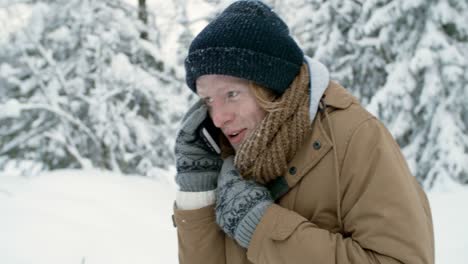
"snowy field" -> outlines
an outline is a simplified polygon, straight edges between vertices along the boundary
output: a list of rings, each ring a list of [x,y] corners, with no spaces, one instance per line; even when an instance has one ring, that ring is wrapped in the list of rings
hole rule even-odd
[[[137,176],[127,176],[113,175],[107,172],[91,171],[58,171],[35,177],[27,178],[16,176],[0,175],[0,264],[121,264],[177,263],[177,243],[175,230],[172,225],[171,214],[172,205],[175,195],[175,187],[168,182],[161,182]]]
[[[176,233],[170,219],[175,187],[172,181],[172,173],[162,171],[165,180],[157,181],[141,177],[116,175],[109,172],[63,170],[27,178],[0,173],[0,264],[99,264],[110,263],[115,264],[178,263]],[[453,188],[450,192],[431,192],[429,196],[433,211],[436,236],[436,264],[468,264],[468,212],[464,204],[468,197],[468,188]]]

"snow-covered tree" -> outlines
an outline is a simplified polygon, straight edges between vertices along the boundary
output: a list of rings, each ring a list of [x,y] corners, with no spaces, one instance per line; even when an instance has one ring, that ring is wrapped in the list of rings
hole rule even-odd
[[[39,1],[29,4],[32,11],[29,20],[22,29],[9,36],[9,40],[0,46],[0,106],[3,110],[0,114],[0,167],[12,162],[34,161],[44,169],[71,167],[100,167],[128,173],[150,174],[153,167],[166,167],[174,161],[172,155],[174,127],[181,114],[177,105],[182,105],[186,102],[178,93],[181,82],[172,77],[170,68],[162,61],[157,39],[158,33],[153,24],[144,25],[138,18],[138,8],[119,0],[58,0],[54,1]],[[147,40],[140,38],[140,32],[148,32]]]
[[[329,66],[333,78],[338,80],[355,94],[368,109],[379,117],[389,128],[400,144],[414,174],[426,188],[431,188],[438,182],[452,181],[468,183],[468,76],[468,2],[453,0],[421,0],[415,1],[393,0],[304,0],[291,3],[295,7],[287,9],[278,6],[279,12],[286,16],[294,34],[308,54],[317,58]]]
[[[0,87],[0,104],[4,110],[0,114],[0,167],[12,160],[37,160],[46,168],[95,166],[146,174],[150,166],[163,166],[171,161],[175,127],[184,111],[194,99],[184,86],[183,62],[190,42],[204,23],[208,22],[233,0],[191,0],[163,1],[166,7],[159,10],[147,9],[150,19],[147,26],[138,20],[136,6],[131,7],[118,0],[90,1],[66,0],[32,1],[21,1],[34,7],[28,26],[10,36],[10,42],[0,47]],[[400,144],[412,171],[426,189],[447,181],[468,183],[468,44],[468,2],[455,0],[265,0],[289,25],[292,33],[306,53],[325,63],[330,69],[332,76],[358,97],[365,106],[385,123]],[[142,32],[148,32],[148,40],[143,40],[138,36]],[[151,19],[157,13],[157,19],[158,30]]]

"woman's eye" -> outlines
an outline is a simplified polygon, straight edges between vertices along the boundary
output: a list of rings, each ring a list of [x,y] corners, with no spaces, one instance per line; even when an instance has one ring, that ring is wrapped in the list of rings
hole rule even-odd
[[[235,97],[240,93],[237,91],[229,91],[228,94],[229,99],[230,98]]]

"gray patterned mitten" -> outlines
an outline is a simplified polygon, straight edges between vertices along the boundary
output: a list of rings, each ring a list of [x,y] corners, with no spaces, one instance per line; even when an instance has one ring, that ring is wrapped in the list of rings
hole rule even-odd
[[[252,236],[265,211],[273,202],[270,193],[267,188],[251,180],[243,180],[234,165],[233,157],[231,156],[224,161],[218,181],[218,188],[216,194],[216,221],[223,231],[232,238],[234,238],[243,248],[248,248]]]
[[[207,107],[200,99],[196,104],[189,109],[182,121],[182,126],[177,135],[175,150],[177,175],[176,173],[176,183],[180,186],[180,191],[189,192],[202,192],[216,189],[218,175],[222,165],[222,160],[220,156],[209,148],[201,137],[199,131],[199,126],[207,116]]]

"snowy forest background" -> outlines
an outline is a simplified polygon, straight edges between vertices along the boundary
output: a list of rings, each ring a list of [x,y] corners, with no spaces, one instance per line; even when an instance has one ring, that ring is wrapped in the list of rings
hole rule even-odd
[[[174,161],[172,152],[175,130],[183,112],[194,99],[184,86],[183,60],[190,42],[199,30],[223,8],[232,1],[202,0],[152,1],[150,7],[146,1],[91,0],[2,0],[0,6],[2,31],[0,50],[0,168],[20,168],[26,173],[63,168],[103,168],[122,173],[133,173],[155,177],[154,168],[168,168]],[[367,0],[289,0],[285,1],[266,1],[290,24],[291,32],[309,56],[317,58],[330,68],[332,76],[355,94],[366,107],[386,124],[401,146],[413,173],[426,189],[451,181],[468,184],[468,2],[455,0]]]
[[[0,0],[0,235],[0,262],[9,264],[30,263],[177,263],[176,235],[170,219],[175,194],[173,149],[176,129],[184,112],[196,98],[185,86],[183,64],[189,43],[201,28],[233,0]],[[321,61],[330,68],[332,76],[359,98],[363,105],[383,121],[398,141],[413,173],[428,193],[433,213],[436,242],[436,263],[468,263],[468,229],[468,211],[462,209],[468,197],[468,0],[266,0],[290,27],[291,33],[308,55]]]
[[[99,0],[1,0],[0,5],[0,88],[0,169],[20,168],[25,174],[34,174],[39,171],[63,168],[105,168],[116,172],[131,173],[155,177],[154,169],[172,166],[174,158],[172,152],[176,127],[183,112],[194,99],[184,86],[183,60],[190,42],[199,30],[223,8],[232,1],[212,0],[140,1]],[[452,182],[468,184],[468,15],[468,2],[456,0],[290,0],[286,1],[267,1],[290,26],[292,34],[309,56],[317,58],[330,68],[333,78],[339,81],[359,98],[365,106],[385,123],[400,144],[414,174],[426,189]]]

